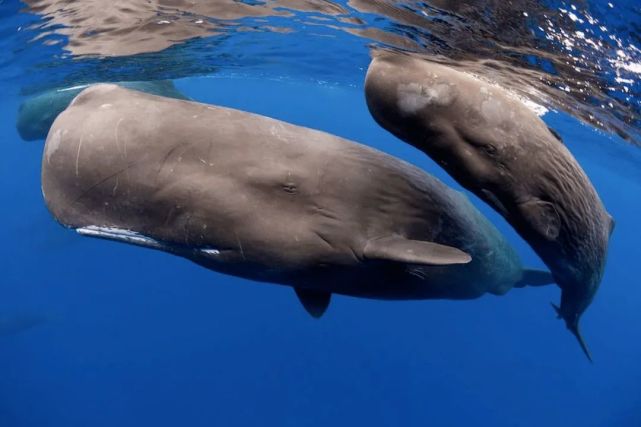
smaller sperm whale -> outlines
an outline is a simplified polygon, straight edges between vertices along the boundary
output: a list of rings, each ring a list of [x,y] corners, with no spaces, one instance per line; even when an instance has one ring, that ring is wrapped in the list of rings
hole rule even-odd
[[[317,318],[325,312],[333,293],[374,299],[471,299],[487,293],[501,295],[515,287],[552,283],[550,273],[523,269],[515,251],[489,221],[461,194],[410,164],[363,145],[321,132],[238,110],[161,97],[104,84],[86,88],[55,121],[46,141],[42,165],[42,188],[47,207],[59,222],[85,236],[108,239],[160,250],[186,258],[208,269],[252,280],[292,286],[307,311]]]
[[[388,131],[426,153],[462,185],[498,211],[530,245],[550,269],[562,292],[560,307],[555,306],[555,310],[578,340],[587,357],[591,360],[591,355],[580,331],[580,318],[592,301],[599,287],[605,267],[609,238],[615,224],[585,173],[555,132],[522,103],[503,89],[451,68],[404,54],[384,52],[375,56],[368,69],[365,84],[367,105],[374,119]]]

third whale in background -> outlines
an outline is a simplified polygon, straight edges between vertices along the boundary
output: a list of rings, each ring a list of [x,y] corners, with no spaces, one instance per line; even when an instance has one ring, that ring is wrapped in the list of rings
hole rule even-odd
[[[591,303],[600,285],[606,260],[609,239],[614,223],[585,173],[557,135],[523,103],[501,88],[449,67],[400,53],[377,52],[369,67],[364,85],[368,107],[375,120],[388,131],[429,155],[460,183],[498,211],[532,247],[550,269],[562,291],[561,306],[555,308],[590,360],[591,356],[579,330],[580,317]]]

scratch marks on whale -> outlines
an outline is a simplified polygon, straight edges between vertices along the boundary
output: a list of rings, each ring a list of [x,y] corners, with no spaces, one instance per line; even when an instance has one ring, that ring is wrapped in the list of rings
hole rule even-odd
[[[118,151],[119,153],[121,150],[119,136],[119,128],[121,124],[124,120],[124,118],[120,118],[115,127],[115,138]],[[126,157],[126,148],[125,150],[125,159]]]
[[[77,152],[75,164],[75,172],[77,178],[79,175],[79,162],[80,154],[82,146],[84,139],[84,133],[83,133],[80,138],[77,150]]]

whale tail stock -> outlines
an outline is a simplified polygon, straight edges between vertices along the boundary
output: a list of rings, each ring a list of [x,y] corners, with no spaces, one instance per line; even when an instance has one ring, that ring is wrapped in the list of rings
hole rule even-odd
[[[521,280],[515,284],[515,287],[520,288],[527,286],[543,286],[555,283],[555,280],[550,272],[542,270],[524,269]],[[564,319],[568,329],[576,338],[582,350],[590,362],[593,362],[591,353],[580,331],[579,320],[577,316],[575,320],[568,320],[562,313],[560,307],[553,303],[551,303],[559,319]]]
[[[593,363],[593,359],[590,351],[580,331],[579,320],[578,316],[574,321],[568,321],[562,314],[560,307],[553,303],[550,303],[556,312],[559,319],[563,319],[566,321],[566,325],[568,329],[576,338],[584,353],[590,362]]]
[[[555,280],[550,272],[544,270],[528,269],[523,269],[521,279],[513,286],[517,288],[522,288],[528,286],[536,287],[549,285],[555,283]]]

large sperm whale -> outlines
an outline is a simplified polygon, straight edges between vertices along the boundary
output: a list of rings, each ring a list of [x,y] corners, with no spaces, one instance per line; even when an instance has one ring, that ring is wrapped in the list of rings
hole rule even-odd
[[[485,293],[501,295],[515,286],[551,284],[550,273],[523,270],[516,252],[463,195],[411,165],[374,149],[322,132],[237,110],[160,97],[109,85],[96,85],[84,90],[55,121],[46,141],[42,166],[42,188],[47,207],[59,222],[83,235],[111,239],[165,251],[189,259],[212,270],[253,280],[292,286],[309,314],[320,316],[328,306],[332,293],[379,299],[477,298]]]
[[[605,265],[609,239],[614,224],[587,176],[557,135],[520,101],[503,89],[451,68],[404,54],[385,52],[375,56],[368,69],[365,86],[367,104],[372,115],[378,123],[393,134],[429,155],[460,183],[498,211],[532,247],[547,265],[562,290],[561,305],[555,308],[559,317],[564,319],[569,330],[575,335],[587,357],[592,360],[579,328],[580,317],[591,303],[600,285]]]
[[[51,126],[55,119],[81,91],[90,86],[88,84],[49,90],[27,99],[19,107],[16,127],[22,139],[26,141],[40,140],[45,139]],[[178,91],[172,82],[167,80],[143,81],[117,82],[120,86],[148,93],[180,99],[187,99],[182,93]]]

